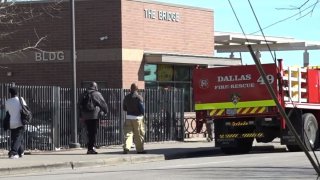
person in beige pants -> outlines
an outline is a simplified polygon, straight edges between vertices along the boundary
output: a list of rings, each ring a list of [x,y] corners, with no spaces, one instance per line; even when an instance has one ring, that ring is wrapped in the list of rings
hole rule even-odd
[[[124,154],[128,154],[133,142],[134,141],[137,153],[140,154],[145,154],[146,152],[144,149],[144,138],[145,134],[144,125],[144,111],[143,100],[142,96],[139,95],[137,91],[138,90],[138,86],[134,83],[132,83],[130,89],[130,94],[126,95],[123,101],[123,110],[127,112],[126,117],[126,119],[124,125],[124,136],[125,134],[124,140],[125,142],[123,146],[123,152]]]

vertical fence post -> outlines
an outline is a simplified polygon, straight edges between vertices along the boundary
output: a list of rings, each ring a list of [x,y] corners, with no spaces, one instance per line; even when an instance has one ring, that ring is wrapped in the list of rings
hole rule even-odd
[[[184,99],[184,89],[183,89],[178,92],[179,98],[177,99],[181,100],[181,102],[177,102],[180,110],[179,113],[180,111],[180,119],[179,117],[180,128],[176,128],[181,131],[180,132],[178,137],[183,141],[184,141],[185,134],[183,133],[185,133],[184,114],[184,104],[185,106]]]
[[[61,103],[60,100],[60,87],[53,87],[52,97],[53,101],[53,115],[52,130],[53,144],[53,148],[62,146],[60,144],[60,109],[61,108],[60,103]]]
[[[120,105],[120,109],[122,109],[118,112],[120,112],[120,139],[121,143],[124,143],[124,137],[123,139],[124,134],[123,127],[124,127],[125,115],[125,111],[124,113],[122,106],[123,108],[123,104],[122,100],[124,99],[125,93],[125,89],[121,89],[119,95],[120,93],[120,100],[119,98]]]

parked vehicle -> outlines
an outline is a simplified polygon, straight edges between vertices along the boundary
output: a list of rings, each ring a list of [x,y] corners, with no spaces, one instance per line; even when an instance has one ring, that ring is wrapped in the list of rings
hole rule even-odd
[[[267,75],[268,82],[264,82],[255,65],[246,65],[226,67],[195,69],[193,72],[193,90],[196,114],[196,118],[198,123],[205,119],[214,119],[215,145],[220,148],[225,153],[248,153],[251,149],[254,138],[258,142],[270,142],[275,138],[281,138],[281,144],[285,144],[290,151],[297,151],[301,150],[296,141],[292,133],[288,128],[284,120],[281,116],[275,102],[272,98],[267,89],[264,83],[269,83],[272,87],[281,105],[289,117],[292,124],[309,150],[316,149],[319,145],[319,137],[318,126],[320,119],[320,66],[311,68],[291,67],[284,69],[280,60],[278,66],[275,64],[262,64],[263,68]]]
[[[5,132],[2,127],[0,130],[0,149],[4,148],[8,146],[10,141],[10,137],[8,133],[5,133]]]
[[[52,139],[50,135],[51,131],[51,128],[47,125],[31,125],[29,124],[25,126],[25,138],[26,148],[29,149],[38,149],[42,150],[46,149],[52,145]]]

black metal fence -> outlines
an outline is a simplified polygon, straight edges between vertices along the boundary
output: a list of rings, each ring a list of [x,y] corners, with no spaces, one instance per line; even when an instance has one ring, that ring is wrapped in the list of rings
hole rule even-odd
[[[26,101],[33,113],[34,117],[31,124],[26,126],[25,140],[26,149],[52,150],[55,148],[68,148],[72,140],[71,135],[74,131],[73,127],[71,99],[71,89],[52,86],[17,86],[20,94]],[[183,90],[160,90],[146,89],[139,92],[144,98],[145,108],[146,142],[152,142],[174,140],[183,140],[185,131],[184,127],[183,96]],[[125,113],[122,109],[122,101],[124,97],[129,91],[122,89],[101,89],[100,91],[108,103],[110,110],[109,114],[100,118],[97,136],[97,146],[118,145],[123,143],[123,125],[125,118]],[[0,137],[0,149],[9,149],[10,141],[9,131],[4,131],[1,124],[5,114],[5,100],[9,98],[8,88],[10,87],[10,84],[0,84],[0,116],[1,120]],[[80,122],[78,125],[78,141],[83,148],[86,144],[86,129]],[[85,89],[77,89],[77,96],[82,93]]]

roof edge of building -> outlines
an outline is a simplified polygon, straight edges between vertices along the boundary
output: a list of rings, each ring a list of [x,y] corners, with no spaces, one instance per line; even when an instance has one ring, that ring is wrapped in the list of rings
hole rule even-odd
[[[134,1],[148,3],[163,5],[165,5],[177,7],[183,8],[194,9],[198,10],[207,11],[213,12],[213,10],[208,8],[197,7],[193,6],[183,5],[179,4],[171,3],[160,2],[155,0],[126,0],[129,1]]]
[[[177,54],[169,53],[149,52],[144,52],[144,59],[149,63],[170,64],[176,64],[197,65],[232,65],[241,64],[241,59],[239,58],[233,58],[219,57],[200,55],[195,55]]]

